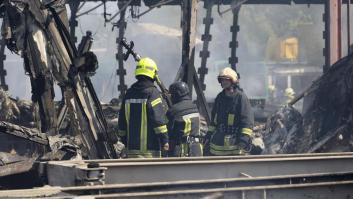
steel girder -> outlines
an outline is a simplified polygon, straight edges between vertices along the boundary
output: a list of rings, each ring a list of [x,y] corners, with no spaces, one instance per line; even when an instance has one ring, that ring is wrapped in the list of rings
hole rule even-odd
[[[288,155],[273,156],[223,157],[212,158],[208,157],[177,160],[173,158],[169,160],[159,159],[137,160],[99,160],[84,162],[71,161],[53,162],[48,162],[46,167],[48,172],[46,175],[50,178],[54,175],[58,175],[59,168],[63,168],[74,171],[80,172],[88,168],[88,164],[93,165],[97,165],[97,168],[105,169],[104,174],[106,184],[148,183],[155,182],[172,182],[186,180],[198,180],[252,177],[278,176],[283,175],[299,175],[321,173],[344,172],[349,172],[353,171],[352,165],[353,161],[353,153],[342,153],[340,154],[317,155],[312,154]],[[49,182],[50,185],[59,186],[60,182],[56,179],[55,183]],[[65,179],[65,173],[62,173],[62,179]]]

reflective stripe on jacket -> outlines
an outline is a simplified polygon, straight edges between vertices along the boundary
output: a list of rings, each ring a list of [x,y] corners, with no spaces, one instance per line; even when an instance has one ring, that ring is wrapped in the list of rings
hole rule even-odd
[[[169,121],[168,126],[168,130],[171,143],[172,147],[176,146],[173,156],[183,157],[184,156],[202,156],[202,147],[200,143],[196,144],[197,143],[187,143],[188,140],[193,142],[197,139],[194,138],[200,136],[200,115],[198,111],[197,107],[191,100],[187,98],[182,100],[175,104],[168,110],[167,115]],[[197,145],[199,147],[194,147]],[[191,150],[194,149],[194,151]]]

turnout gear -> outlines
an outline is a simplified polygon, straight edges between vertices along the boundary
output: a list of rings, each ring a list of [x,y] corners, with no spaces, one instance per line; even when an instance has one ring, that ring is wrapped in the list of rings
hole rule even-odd
[[[170,139],[170,143],[173,149],[170,151],[170,155],[179,157],[198,156],[202,156],[202,146],[199,140],[200,134],[200,116],[196,105],[192,103],[191,99],[187,94],[178,101],[168,110],[167,115],[169,121],[168,126],[169,135]],[[173,93],[172,96],[173,99]]]
[[[177,103],[178,102],[184,97],[189,95],[189,89],[187,84],[181,81],[179,81],[170,85],[169,90],[169,92],[171,95],[173,103]]]
[[[239,87],[235,87],[235,92],[230,96],[226,95],[224,90],[216,96],[215,103],[211,115],[211,124],[208,135],[210,136],[209,145],[209,151],[211,155],[237,155],[246,153],[251,150],[251,138],[253,137],[253,133],[252,129],[254,118],[249,101],[246,95]]]
[[[151,59],[147,57],[145,58],[143,58],[138,61],[135,71],[135,76],[146,76],[152,79],[153,80],[155,79],[156,73],[158,70],[157,64]]]
[[[235,72],[231,67],[227,67],[220,71],[220,72],[218,76],[218,81],[220,84],[222,78],[223,79],[227,79],[231,80],[233,84],[237,83],[238,77],[236,70]]]
[[[118,134],[127,148],[127,157],[161,157],[161,147],[167,148],[168,140],[167,120],[165,116],[167,108],[159,92],[150,78],[144,77],[138,77],[138,81],[131,86],[127,91],[119,113],[119,129]]]

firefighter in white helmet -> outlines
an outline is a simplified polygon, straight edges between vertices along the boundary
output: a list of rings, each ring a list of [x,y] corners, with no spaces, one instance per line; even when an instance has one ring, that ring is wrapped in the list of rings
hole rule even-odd
[[[284,93],[287,99],[286,98],[286,102],[287,104],[292,101],[295,97],[295,93],[293,89],[289,87],[285,89],[285,93]]]
[[[225,155],[237,155],[249,153],[252,147],[251,141],[253,136],[253,132],[252,129],[254,121],[254,116],[248,98],[238,84],[238,75],[232,68],[228,67],[220,71],[218,77],[218,81],[221,85],[223,89],[217,96],[211,114],[211,124],[209,127],[209,131],[206,137],[205,148],[205,154],[210,155],[222,156]]]

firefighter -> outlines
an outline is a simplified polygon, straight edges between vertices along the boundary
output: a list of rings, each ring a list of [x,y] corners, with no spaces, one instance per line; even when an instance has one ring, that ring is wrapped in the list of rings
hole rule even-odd
[[[217,96],[211,113],[211,124],[209,127],[209,131],[206,137],[206,142],[208,145],[208,155],[238,155],[250,153],[252,145],[251,142],[253,136],[252,125],[253,127],[254,118],[248,98],[243,91],[238,85],[238,75],[232,68],[228,67],[220,71],[218,78],[218,81],[221,85],[223,89]]]
[[[156,74],[158,70],[156,63],[151,58],[142,58],[137,64],[135,71],[135,76],[137,80],[127,91],[122,103],[119,114],[118,133],[126,147],[127,155],[128,158],[156,158],[161,157],[161,150],[168,151],[169,147],[168,140],[168,132],[166,115],[167,107],[160,93],[154,84]]]
[[[179,81],[170,85],[169,90],[173,106],[168,110],[167,115],[169,122],[168,126],[168,130],[169,134],[171,147],[170,156],[183,157],[202,156],[202,146],[199,140],[200,138],[200,115],[198,111],[197,106],[193,103],[189,94],[189,89],[187,84],[183,82]]]
[[[293,89],[289,87],[287,89],[286,87],[284,94],[286,98],[286,102],[287,104],[292,101],[295,97],[295,93]]]

